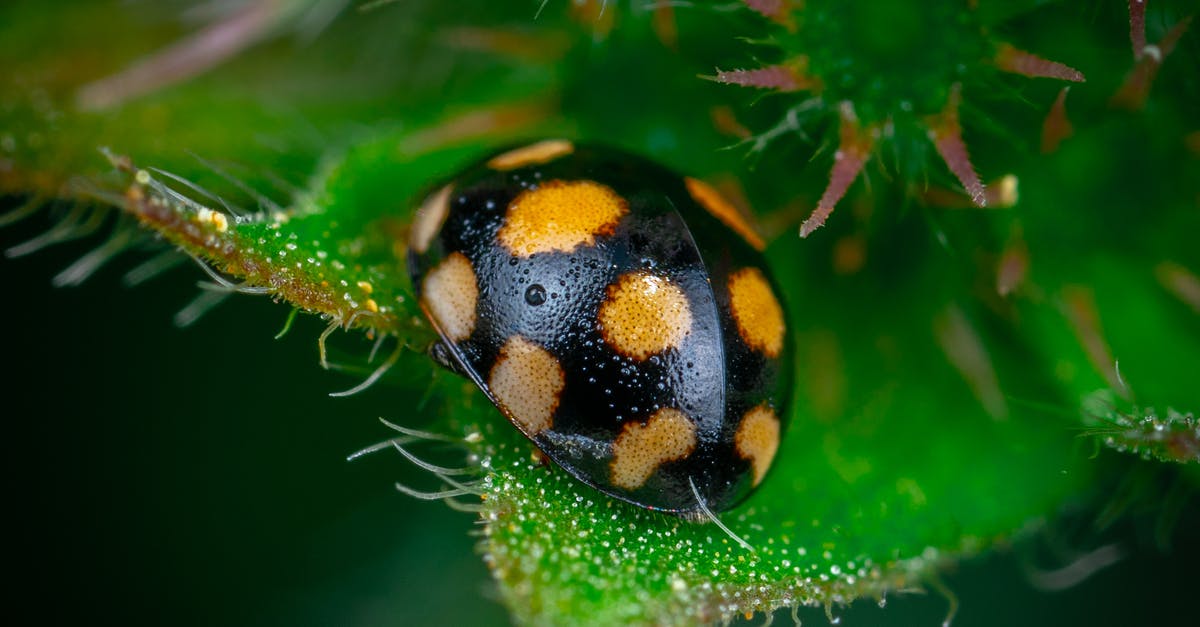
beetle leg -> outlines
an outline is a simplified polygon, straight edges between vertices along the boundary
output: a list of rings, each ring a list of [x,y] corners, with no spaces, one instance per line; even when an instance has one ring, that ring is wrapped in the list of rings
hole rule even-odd
[[[428,353],[431,358],[436,363],[447,370],[461,376],[466,376],[466,374],[457,360],[453,359],[450,349],[443,340],[439,339],[430,346]]]

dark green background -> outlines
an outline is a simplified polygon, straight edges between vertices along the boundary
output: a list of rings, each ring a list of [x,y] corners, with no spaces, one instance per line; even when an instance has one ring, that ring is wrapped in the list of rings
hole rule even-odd
[[[398,495],[391,487],[393,480],[428,487],[424,476],[395,455],[381,454],[348,464],[344,455],[388,436],[377,415],[418,427],[423,421],[412,407],[396,403],[402,391],[384,384],[346,400],[326,396],[355,384],[358,379],[319,369],[315,340],[323,325],[313,317],[301,317],[285,340],[272,340],[288,310],[263,298],[236,296],[188,329],[174,328],[170,317],[195,295],[199,269],[186,266],[137,289],[123,288],[119,275],[146,255],[127,254],[79,289],[53,289],[49,278],[99,242],[98,238],[57,247],[26,259],[0,259],[7,371],[4,379],[10,529],[11,615],[36,624],[318,625],[491,624],[506,622],[504,610],[492,599],[486,568],[474,552],[472,516]],[[1195,565],[1200,559],[1197,507],[1185,510],[1167,550],[1154,547],[1155,511],[1133,515],[1105,533],[1090,530],[1096,511],[1085,507],[1007,551],[963,564],[944,578],[963,603],[955,626],[1030,624],[1194,624]],[[1050,570],[1066,564],[1047,547],[1090,549],[1115,540],[1132,556],[1067,591],[1052,593],[1034,590],[1024,573],[1030,563]],[[937,594],[892,596],[885,611],[863,602],[841,613],[844,624],[939,625],[947,604]],[[5,249],[48,227],[50,217],[42,214],[0,232]],[[358,334],[335,334],[332,341],[360,355],[364,340]],[[806,624],[826,624],[820,609],[801,612]]]

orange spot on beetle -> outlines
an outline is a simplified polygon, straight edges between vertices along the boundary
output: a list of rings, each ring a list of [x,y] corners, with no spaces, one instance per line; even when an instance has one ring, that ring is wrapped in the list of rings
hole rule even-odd
[[[551,139],[538,142],[508,151],[494,157],[487,162],[487,166],[494,170],[506,171],[528,166],[544,164],[564,156],[570,155],[574,150],[574,146],[571,142],[561,139]]]
[[[779,356],[783,348],[786,327],[782,308],[765,276],[756,268],[742,268],[731,274],[728,283],[731,310],[739,334],[744,342],[750,347],[773,359]]]
[[[469,260],[462,253],[454,252],[449,255],[437,266],[430,271],[423,280],[421,300],[429,315],[449,341],[456,343],[466,339],[473,332],[476,321],[476,307],[479,295],[475,272]]]
[[[640,488],[662,464],[685,458],[692,453],[696,445],[696,426],[682,411],[672,408],[663,408],[651,415],[644,424],[633,422],[627,423],[613,444],[613,459],[610,466],[611,481],[614,485],[629,490]]]
[[[689,303],[682,289],[665,277],[644,271],[635,271],[623,275],[607,289],[607,298],[601,305],[598,316],[601,335],[612,348],[623,355],[638,360],[644,360],[669,348],[677,348],[691,329],[693,321]]]
[[[536,188],[522,192],[508,206],[506,220],[497,235],[501,244],[517,257],[527,257],[540,252],[573,252],[577,247],[594,245],[596,237],[612,234],[620,220],[629,212],[627,202],[612,189],[602,184],[587,180],[566,182],[554,179]]]
[[[565,386],[565,374],[558,360],[547,350],[519,336],[512,336],[502,347],[488,378],[488,389],[519,428],[529,436],[533,436],[553,426],[553,416],[558,407],[562,391]]]
[[[753,473],[753,485],[757,486],[762,480],[769,468],[778,449],[780,438],[780,422],[774,411],[764,404],[749,410],[743,418],[735,435],[735,445],[739,456],[750,461]]]
[[[703,181],[689,177],[685,177],[685,184],[689,193],[695,201],[715,217],[739,235],[753,247],[760,252],[764,250],[766,245],[763,239],[748,222],[741,212],[724,198],[715,188]]]
[[[424,254],[441,228],[449,212],[450,196],[454,185],[446,185],[428,196],[414,216],[409,239],[412,250],[419,254]]]

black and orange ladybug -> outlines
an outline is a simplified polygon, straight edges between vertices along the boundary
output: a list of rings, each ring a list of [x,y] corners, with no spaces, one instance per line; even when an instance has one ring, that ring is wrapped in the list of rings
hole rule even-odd
[[[607,148],[549,140],[502,152],[470,168],[428,196],[414,218],[410,237],[409,268],[422,309],[442,340],[432,353],[447,365],[472,379],[498,409],[549,458],[580,480],[609,495],[651,509],[691,516],[732,508],[762,482],[777,453],[789,402],[792,358],[786,316],[762,255],[763,241],[718,191],[698,180],[682,177],[641,157]]]

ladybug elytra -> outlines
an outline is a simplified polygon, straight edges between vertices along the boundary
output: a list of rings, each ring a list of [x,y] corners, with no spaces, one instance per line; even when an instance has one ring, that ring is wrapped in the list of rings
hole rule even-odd
[[[580,480],[609,495],[651,509],[691,516],[733,507],[763,480],[778,450],[790,395],[791,349],[784,311],[762,255],[763,241],[719,192],[699,180],[681,177],[641,157],[608,148],[548,140],[500,153],[470,168],[428,196],[413,221],[409,245],[409,268],[420,305],[441,339],[434,353],[477,385],[509,420],[550,459]]]

